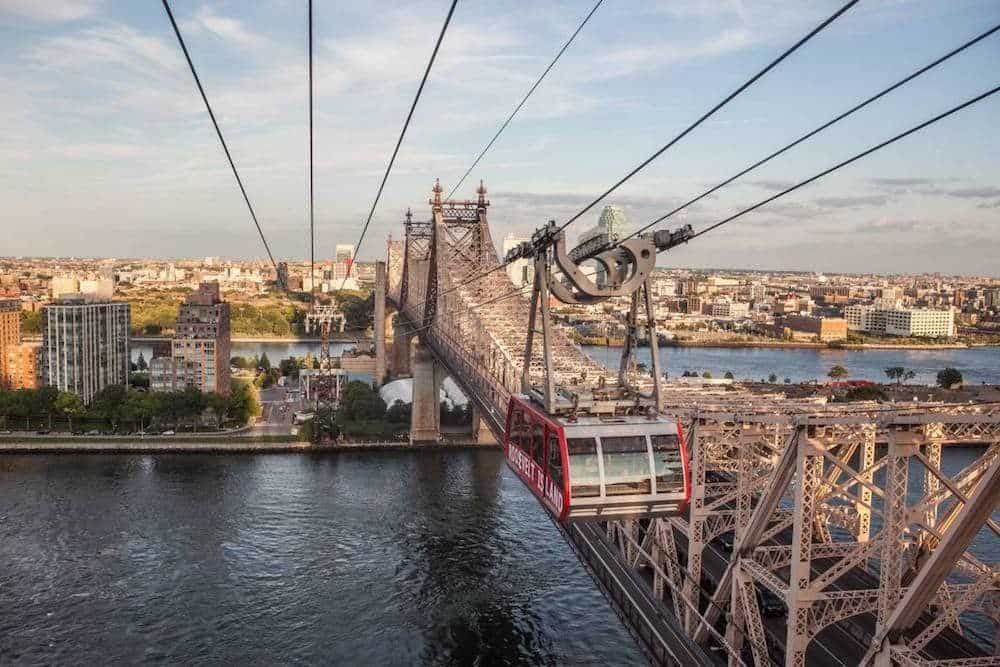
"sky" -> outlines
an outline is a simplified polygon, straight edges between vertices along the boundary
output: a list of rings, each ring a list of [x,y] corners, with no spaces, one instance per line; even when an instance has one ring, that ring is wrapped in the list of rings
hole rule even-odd
[[[261,245],[160,2],[150,0],[0,0],[0,256],[264,257]],[[839,7],[836,1],[606,0],[457,195],[471,198],[480,178],[488,186],[492,235],[527,234],[548,220],[570,217]],[[1000,275],[1000,94],[659,258],[663,266]],[[643,225],[1000,21],[997,0],[864,0],[603,202],[620,206],[633,226]],[[306,0],[173,0],[172,7],[272,249],[279,260],[309,257]],[[336,243],[355,243],[448,8],[448,1],[316,1],[315,6],[316,255],[329,258]],[[460,0],[359,257],[383,258],[388,235],[400,236],[406,208],[426,219],[435,178],[449,190],[593,5],[592,1]],[[668,224],[704,227],[1000,83],[1000,34],[995,34],[935,70],[673,218]],[[567,230],[571,238],[597,222],[600,204]]]

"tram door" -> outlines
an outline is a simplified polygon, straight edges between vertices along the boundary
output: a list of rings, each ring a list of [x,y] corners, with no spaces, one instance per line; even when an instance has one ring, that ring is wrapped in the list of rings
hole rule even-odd
[[[561,431],[518,403],[513,401],[510,411],[508,429],[508,459],[512,466],[552,512],[558,517],[564,513],[564,467],[560,445]]]

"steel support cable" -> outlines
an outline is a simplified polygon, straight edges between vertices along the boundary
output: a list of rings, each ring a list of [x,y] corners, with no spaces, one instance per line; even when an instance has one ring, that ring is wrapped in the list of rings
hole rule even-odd
[[[417,90],[383,177],[355,248],[340,288],[338,292],[343,290],[364,239],[402,143],[414,113],[448,27],[456,7],[458,0],[452,0],[451,4]]]
[[[310,292],[311,302],[314,306],[316,298],[315,293],[315,237],[314,214],[314,96],[313,73],[313,0],[308,0],[308,80],[309,128],[309,217],[310,239]]]
[[[571,224],[633,177],[731,101],[755,83],[770,71],[832,23],[856,4],[860,0],[850,0],[839,9],[745,82],[696,120],[680,133],[638,165],[586,206],[559,227],[558,231],[564,230]]]
[[[576,29],[555,56],[500,127],[492,138],[482,150],[445,198],[450,199],[497,140],[533,93],[582,30],[604,1],[598,0]]]
[[[277,264],[270,249],[241,178],[239,174],[208,99],[171,9],[167,0],[161,0],[197,86],[238,185],[271,263],[277,272]]]
[[[772,202],[817,180],[925,128],[991,96],[1000,91],[1000,84],[966,101],[919,124],[830,167],[796,184],[758,202],[738,212],[695,233],[690,240],[697,238]]]
[[[719,110],[748,88],[855,5],[860,0],[851,0],[844,5],[767,65],[690,125],[604,192],[584,208],[561,225],[556,231],[562,231],[639,172]],[[465,282],[472,282],[508,265],[509,261],[503,260],[500,264],[473,277]],[[459,285],[438,294],[438,296],[458,288]]]
[[[788,144],[749,166],[738,173],[642,227],[615,244],[617,245],[634,237],[662,222],[770,161],[894,91],[1000,30],[1000,23],[989,30],[979,35],[863,101]]]

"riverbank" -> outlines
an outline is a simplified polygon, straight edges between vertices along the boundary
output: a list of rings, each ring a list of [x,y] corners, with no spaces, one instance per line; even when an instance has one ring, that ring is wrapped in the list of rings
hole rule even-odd
[[[268,337],[254,336],[250,337],[232,336],[230,339],[231,343],[241,344],[264,343],[306,343],[319,344],[322,340],[317,337]],[[331,334],[330,343],[350,343],[362,341],[371,341],[372,339],[365,336],[363,332],[356,333],[339,333]],[[130,340],[134,342],[145,343],[170,341],[173,337],[165,336],[131,336]]]
[[[843,343],[832,346],[826,343],[786,341],[775,340],[773,341],[766,340],[762,341],[683,341],[669,342],[661,347],[710,348],[763,348],[786,349],[877,350],[907,350],[911,351],[932,350],[955,350],[968,349],[973,346],[963,343],[935,344],[902,344],[880,343]],[[991,347],[988,345],[978,345],[974,347]]]
[[[903,351],[960,350],[975,348],[1000,347],[1000,344],[969,344],[960,342],[941,344],[845,343],[831,344],[820,342],[773,340],[704,340],[700,341],[682,340],[671,340],[660,344],[661,349],[679,348],[728,349],[802,349],[825,350],[899,350]],[[623,342],[613,339],[606,343],[597,343],[586,341],[580,345],[590,347],[605,347],[619,349],[624,346]],[[648,343],[640,343],[640,347],[648,348]]]
[[[445,439],[436,443],[411,443],[407,440],[342,442],[330,445],[315,445],[292,436],[251,436],[235,437],[215,436],[199,438],[150,437],[137,440],[123,437],[109,438],[65,435],[59,436],[0,437],[0,454],[170,454],[231,454],[306,453],[364,451],[499,449],[496,443],[482,444],[460,439]]]
[[[266,344],[270,343],[281,344],[320,344],[322,339],[315,337],[248,337],[234,336],[230,338],[231,343],[240,344]],[[362,332],[355,334],[331,334],[330,343],[343,343],[368,342],[373,340]],[[131,342],[145,344],[160,342],[169,342],[173,340],[172,336],[133,335],[129,337]],[[25,335],[22,339],[26,342],[41,342],[41,335]]]
[[[66,437],[56,439],[28,438],[17,440],[0,440],[0,453],[7,454],[106,454],[199,453],[203,454],[214,453],[223,454],[248,453],[252,454],[302,452],[318,449],[307,442],[297,441],[280,441],[276,442],[234,438],[228,441],[162,440],[109,440]]]

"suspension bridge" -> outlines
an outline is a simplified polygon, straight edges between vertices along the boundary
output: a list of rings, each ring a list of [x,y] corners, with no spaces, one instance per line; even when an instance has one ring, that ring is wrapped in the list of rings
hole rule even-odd
[[[971,617],[995,627],[1000,620],[1000,570],[977,553],[976,541],[998,539],[1000,526],[991,516],[1000,498],[1000,405],[838,404],[663,382],[652,399],[658,410],[683,424],[691,472],[691,501],[681,516],[571,522],[558,526],[628,627],[656,664],[894,664],[962,667],[1000,664],[995,639],[969,633],[965,625]],[[389,373],[414,377],[413,439],[427,441],[440,437],[437,406],[441,379],[450,375],[471,399],[481,437],[502,440],[509,399],[526,391],[544,400],[546,382],[555,388],[552,406],[569,396],[594,408],[627,385],[649,387],[653,379],[629,367],[614,373],[594,361],[555,326],[544,335],[528,335],[551,326],[543,314],[534,315],[532,296],[509,281],[491,236],[485,187],[471,200],[445,200],[437,183],[429,200],[430,220],[419,221],[407,214],[403,240],[390,240],[376,290],[395,317],[392,341],[380,341]],[[959,443],[978,447],[974,460],[962,470],[942,469],[942,446]],[[375,334],[385,336],[385,320],[380,321]]]
[[[535,406],[519,427],[535,428],[518,473],[541,500],[565,503],[555,523],[655,665],[903,665],[968,667],[1000,664],[1000,571],[986,554],[996,554],[1000,527],[993,515],[1000,501],[1000,405],[828,403],[822,400],[790,400],[783,395],[674,385],[662,379],[649,280],[658,254],[728,224],[1000,92],[997,85],[695,232],[689,227],[646,231],[997,33],[996,24],[623,238],[599,238],[569,249],[564,231],[571,225],[859,3],[850,0],[560,225],[552,221],[504,258],[497,256],[488,221],[489,200],[481,183],[473,200],[451,198],[602,4],[596,3],[448,195],[437,182],[429,199],[430,219],[406,214],[402,240],[389,239],[385,261],[377,263],[375,299],[376,381],[392,376],[413,376],[412,441],[433,442],[440,438],[438,398],[442,379],[452,376],[472,402],[474,434],[483,441],[501,442],[507,452],[520,447],[511,429],[516,406]],[[672,435],[646,433],[618,453],[649,457],[648,498],[626,507],[605,501],[610,487],[604,463],[597,459],[597,483],[590,485],[586,519],[564,520],[569,501],[566,426],[626,424],[673,424]],[[550,302],[596,304],[614,298],[629,299],[626,342],[617,372],[592,360],[551,321]],[[359,237],[352,262],[361,247],[458,2],[452,1]],[[268,257],[278,268],[167,0],[161,0]],[[657,504],[662,460],[660,446],[674,437],[683,469],[671,467],[683,492],[682,503]],[[309,207],[310,265],[315,265],[313,150],[313,7],[308,5],[309,66]],[[534,264],[532,288],[515,288],[502,269],[518,259]],[[942,464],[943,446],[974,445],[976,453],[961,470]],[[647,374],[633,359],[641,326],[650,340],[652,367]],[[327,332],[332,322],[315,299],[310,320]],[[564,493],[541,494],[531,480],[561,481]],[[605,279],[596,281],[582,267],[588,260],[602,266]],[[596,452],[605,452],[604,435],[592,438]],[[389,320],[394,320],[391,342],[385,337]],[[549,459],[560,446],[563,459]]]

